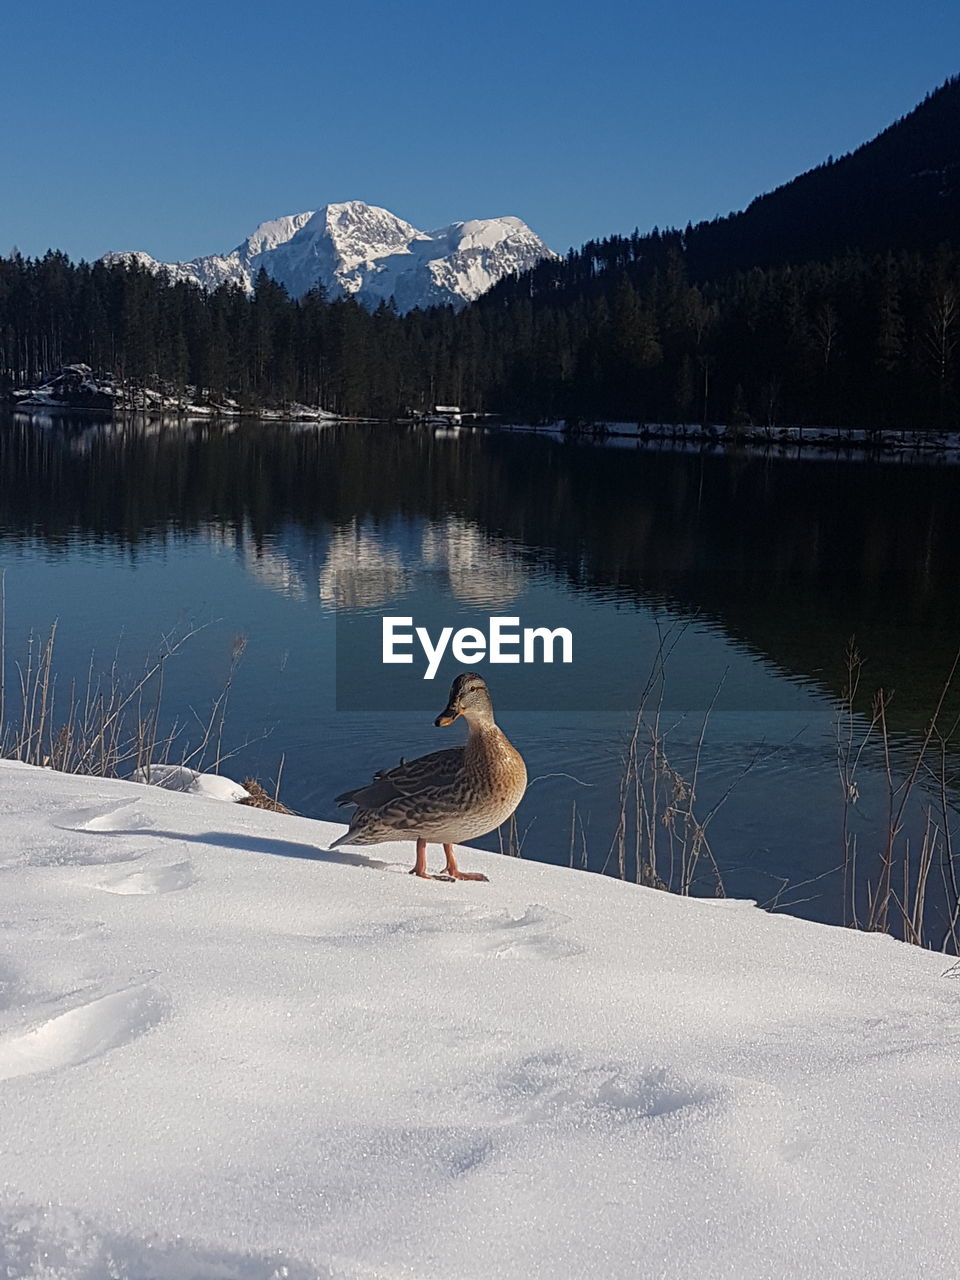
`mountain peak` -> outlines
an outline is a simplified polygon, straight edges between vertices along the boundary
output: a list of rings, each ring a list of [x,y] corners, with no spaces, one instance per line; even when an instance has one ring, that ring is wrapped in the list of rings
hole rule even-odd
[[[105,254],[103,262],[132,261],[149,270],[166,270],[174,279],[191,281],[209,290],[225,283],[238,284],[249,293],[261,268],[297,298],[321,283],[331,295],[353,295],[369,307],[393,297],[400,311],[433,305],[461,306],[479,296],[505,275],[527,269],[540,260],[556,256],[521,219],[511,216],[458,222],[427,234],[384,208],[354,199],[263,222],[233,252],[164,265],[142,252]]]
[[[294,215],[283,216],[263,222],[255,230],[238,248],[237,252],[244,253],[251,257],[274,248],[292,238],[314,215],[312,210]]]

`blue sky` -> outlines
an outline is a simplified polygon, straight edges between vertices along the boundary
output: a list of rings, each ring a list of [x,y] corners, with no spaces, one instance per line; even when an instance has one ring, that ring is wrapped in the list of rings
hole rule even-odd
[[[354,197],[381,204],[425,230],[462,218],[517,214],[560,251],[594,236],[696,221],[732,210],[832,154],[839,155],[877,133],[960,67],[960,4],[930,0],[922,5],[861,0],[810,0],[805,5],[607,0],[567,6],[542,0],[466,4],[296,1],[275,5],[202,0],[122,4],[109,0],[38,0],[7,6],[2,23],[5,71],[0,84],[0,254],[16,246],[29,256],[57,246],[76,258],[136,247],[169,260],[230,249],[264,219]]]

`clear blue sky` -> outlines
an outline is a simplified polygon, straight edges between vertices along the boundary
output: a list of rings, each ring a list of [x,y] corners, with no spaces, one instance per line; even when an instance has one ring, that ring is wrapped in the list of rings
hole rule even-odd
[[[217,0],[117,3],[112,0],[17,0],[2,16],[3,75],[0,84],[0,251],[35,255],[52,246],[88,260],[110,249],[143,249],[167,261],[231,248],[264,219],[354,197],[385,206],[425,230],[462,218],[517,214],[559,251],[604,234],[686,223],[728,212],[828,156],[841,154],[880,131],[960,67],[960,5],[954,0],[829,0],[800,4],[689,0],[604,0],[570,5],[520,0],[464,3],[298,0],[275,4]]]

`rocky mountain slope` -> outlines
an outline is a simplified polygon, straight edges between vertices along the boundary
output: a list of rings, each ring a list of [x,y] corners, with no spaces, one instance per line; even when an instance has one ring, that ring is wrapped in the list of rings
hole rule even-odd
[[[461,306],[477,298],[505,275],[522,272],[543,259],[556,256],[525,223],[515,216],[459,222],[425,233],[385,209],[356,200],[265,222],[230,253],[196,258],[187,262],[161,263],[142,251],[105,254],[104,262],[133,261],[152,271],[166,270],[174,280],[192,281],[209,290],[230,282],[250,292],[261,268],[297,298],[320,283],[330,295],[353,295],[370,308],[393,298],[400,312],[433,305]]]

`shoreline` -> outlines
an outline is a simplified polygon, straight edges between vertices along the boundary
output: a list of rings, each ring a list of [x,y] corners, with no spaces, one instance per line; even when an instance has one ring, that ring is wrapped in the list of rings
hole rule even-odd
[[[819,426],[790,426],[773,429],[657,423],[595,422],[576,426],[561,420],[543,424],[485,420],[460,424],[417,422],[393,418],[350,417],[299,405],[286,409],[269,408],[247,411],[231,406],[185,405],[181,408],[158,407],[116,409],[66,404],[28,405],[17,401],[5,405],[12,416],[36,421],[77,415],[93,422],[235,423],[246,420],[295,424],[380,424],[421,428],[425,426],[447,437],[474,431],[525,433],[566,441],[614,447],[650,447],[658,451],[690,453],[736,453],[748,456],[806,457],[815,459],[870,458],[885,461],[921,461],[960,465],[960,431],[883,428],[878,429]]]

